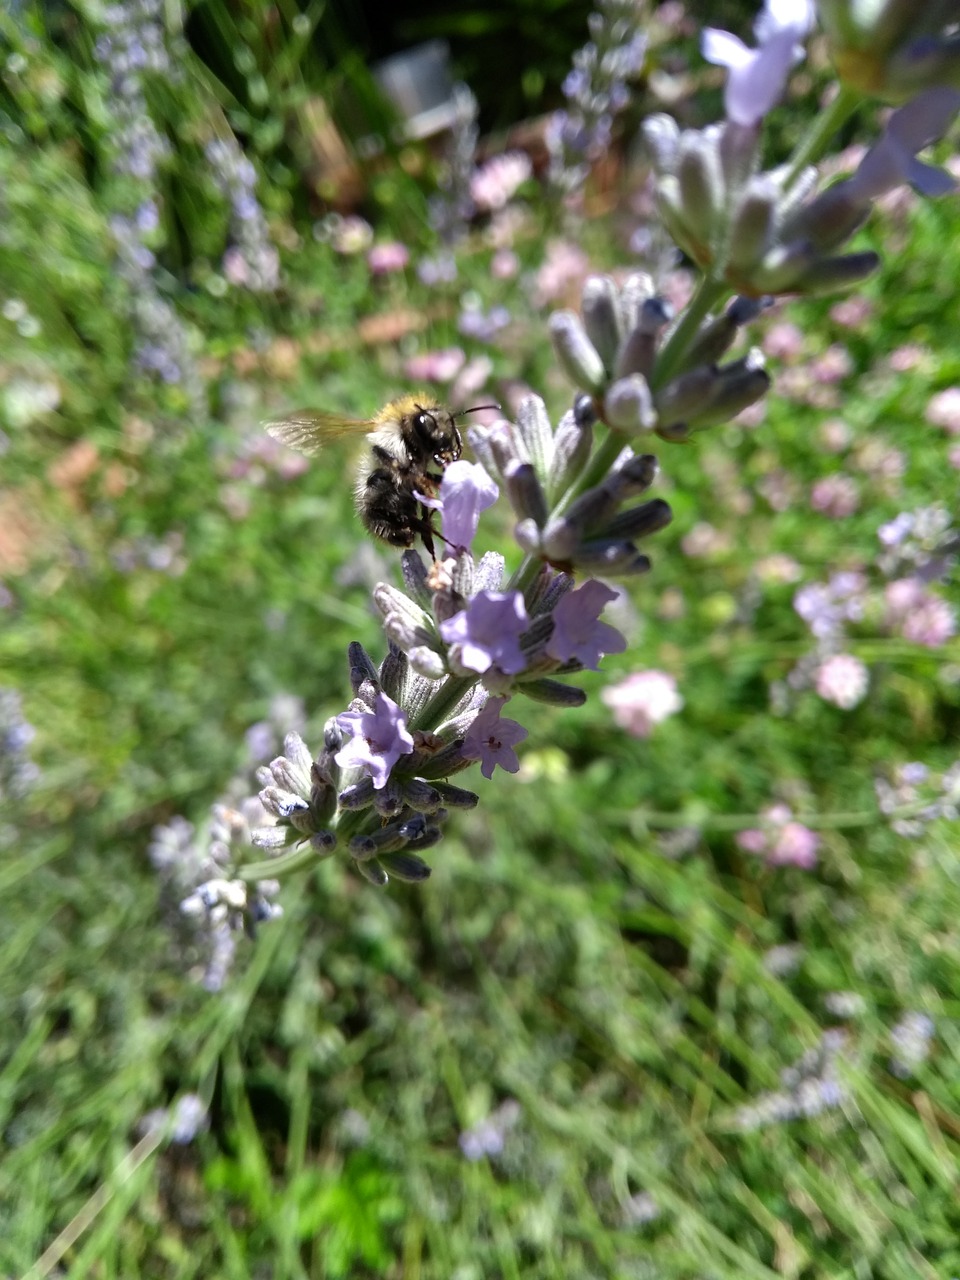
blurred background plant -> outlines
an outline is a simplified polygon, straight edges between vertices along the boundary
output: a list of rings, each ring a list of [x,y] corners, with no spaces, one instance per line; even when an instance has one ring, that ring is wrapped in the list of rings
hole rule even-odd
[[[366,416],[405,387],[427,386],[457,407],[493,396],[511,409],[533,387],[558,420],[572,395],[543,340],[546,311],[575,304],[589,272],[649,268],[677,307],[690,296],[691,272],[652,238],[650,173],[634,142],[638,120],[656,109],[700,125],[720,109],[724,75],[700,59],[695,16],[667,3],[645,18],[646,48],[606,153],[587,173],[576,223],[546,188],[548,124],[587,32],[588,5],[443,6],[379,24],[354,5],[165,5],[19,4],[0,14],[0,835],[3,852],[0,1270],[81,1275],[325,1275],[946,1276],[960,1273],[957,1174],[956,749],[960,680],[952,542],[960,427],[955,200],[885,195],[855,245],[882,254],[881,271],[847,297],[776,304],[752,330],[775,381],[764,407],[660,456],[674,523],[658,540],[653,573],[610,608],[629,648],[586,676],[583,709],[533,708],[517,777],[488,782],[483,805],[451,822],[428,886],[372,890],[336,861],[277,899],[285,917],[249,941],[221,930],[219,951],[179,910],[177,876],[188,861],[214,868],[257,816],[240,803],[291,727],[312,735],[347,702],[346,644],[383,645],[369,588],[398,574],[394,556],[363,541],[352,508],[350,446],[306,466],[262,433],[259,422],[303,403]],[[383,96],[374,63],[434,38],[449,44],[439,119]],[[818,113],[832,73],[817,39],[769,133],[771,154],[784,155]],[[749,39],[754,7],[733,4],[709,17]]]

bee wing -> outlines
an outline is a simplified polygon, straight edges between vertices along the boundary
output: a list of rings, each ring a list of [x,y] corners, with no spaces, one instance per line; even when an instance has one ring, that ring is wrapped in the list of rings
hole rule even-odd
[[[267,421],[263,425],[268,434],[282,443],[308,456],[313,456],[319,453],[327,441],[358,432],[369,432],[372,427],[371,421],[350,418],[339,414],[316,410],[303,409],[294,411],[284,418]]]

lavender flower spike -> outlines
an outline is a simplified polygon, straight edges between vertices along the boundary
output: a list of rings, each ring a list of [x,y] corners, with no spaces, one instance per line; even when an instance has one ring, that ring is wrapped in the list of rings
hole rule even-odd
[[[465,758],[481,760],[481,774],[488,779],[492,778],[494,768],[498,766],[508,772],[515,773],[519,770],[519,760],[513,747],[528,736],[528,731],[515,721],[501,718],[500,713],[507,697],[490,697],[473,722],[463,742],[463,754]]]
[[[730,32],[707,27],[702,34],[701,51],[706,60],[730,69],[724,98],[727,116],[733,123],[748,127],[755,126],[781,97],[791,67],[803,57],[801,42],[811,31],[815,16],[811,0],[766,0],[765,7],[754,26],[759,48],[751,49]]]
[[[379,790],[385,787],[391,770],[402,755],[411,753],[414,749],[413,739],[406,727],[407,713],[392,700],[380,691],[372,711],[357,711],[343,713],[336,718],[338,728],[354,736],[335,756],[336,763],[345,769],[363,768],[372,777],[374,788]]]

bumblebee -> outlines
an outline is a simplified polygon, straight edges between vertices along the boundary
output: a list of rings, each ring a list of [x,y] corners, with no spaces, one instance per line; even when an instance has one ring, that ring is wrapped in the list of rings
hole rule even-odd
[[[433,497],[437,494],[445,467],[462,456],[462,438],[455,419],[462,414],[499,406],[478,406],[456,415],[433,399],[409,394],[386,404],[372,419],[355,419],[324,411],[302,410],[264,424],[271,437],[309,456],[317,455],[329,440],[358,432],[367,432],[371,453],[361,466],[355,489],[356,508],[363,524],[372,535],[398,547],[411,548],[419,535],[430,555],[435,558],[431,510],[418,496]]]

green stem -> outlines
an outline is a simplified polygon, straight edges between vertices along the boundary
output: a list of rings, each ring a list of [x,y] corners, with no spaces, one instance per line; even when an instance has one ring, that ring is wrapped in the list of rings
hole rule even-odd
[[[824,111],[817,115],[814,125],[795,150],[790,160],[785,186],[786,191],[790,188],[804,169],[820,160],[842,125],[856,112],[862,101],[862,96],[847,86],[841,85],[837,95]]]
[[[655,391],[666,384],[677,371],[705,317],[723,296],[733,292],[725,282],[708,275],[701,278],[690,301],[684,310],[679,321],[670,331],[657,357],[650,381],[651,390]]]
[[[237,877],[248,883],[263,879],[279,879],[317,863],[324,859],[303,837],[305,842],[287,852],[274,858],[255,863],[247,864],[237,870]]]

